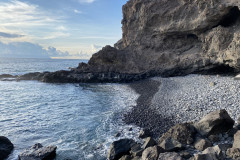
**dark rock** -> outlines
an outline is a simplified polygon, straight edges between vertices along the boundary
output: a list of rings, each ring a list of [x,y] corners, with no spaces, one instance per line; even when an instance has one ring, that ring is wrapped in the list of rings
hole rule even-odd
[[[208,139],[212,142],[214,143],[219,141],[220,140],[218,135],[212,135],[208,136]]]
[[[149,130],[143,129],[139,132],[139,138],[143,138],[141,139],[145,138],[150,137],[151,134]]]
[[[226,153],[226,154],[228,157],[233,159],[234,160],[239,160],[240,158],[240,148],[229,148]]]
[[[132,156],[133,157],[142,156],[142,154],[143,150],[139,144],[136,144],[132,147],[131,148],[130,153]]]
[[[124,155],[129,155],[129,153],[131,149],[136,143],[134,140],[130,139],[123,139],[116,141],[111,144],[108,152],[108,160],[116,160],[120,158]]]
[[[56,151],[57,147],[55,146],[50,146],[44,147],[39,143],[36,144],[31,147],[31,148],[24,151],[19,155],[19,160],[52,160],[54,159],[56,155]]]
[[[228,131],[227,132],[227,133],[229,137],[233,137],[239,129],[238,127],[235,127],[233,128]]]
[[[221,146],[221,147],[217,145],[213,147],[209,147],[202,152],[202,154],[209,155],[210,155],[214,154],[215,156],[215,158],[216,156],[218,160],[224,160],[225,158],[222,150],[223,146]]]
[[[0,137],[0,160],[6,159],[12,151],[14,148],[13,144],[11,142],[8,138],[1,136]]]
[[[142,160],[158,160],[159,154],[163,152],[163,149],[161,147],[157,146],[152,146],[154,147],[149,147],[143,151],[142,156]]]
[[[121,133],[119,132],[115,134],[115,137],[120,137],[121,135]]]
[[[232,129],[234,124],[234,120],[229,116],[226,110],[219,110],[214,112],[213,112],[209,114],[204,117],[198,122],[194,124],[194,125],[196,129],[200,134],[204,136],[208,136],[213,134],[217,134],[221,133],[226,132],[231,129]]]
[[[185,151],[181,151],[180,153],[179,151],[179,154],[182,158],[187,159],[191,158],[192,156],[189,152]]]
[[[202,151],[206,149],[207,148],[212,146],[212,144],[209,140],[200,138],[197,138],[197,139],[194,144],[194,146],[197,150]]]
[[[156,142],[153,138],[149,137],[147,138],[146,138],[144,143],[142,147],[145,149],[152,146],[156,145]]]
[[[127,155],[125,155],[123,156],[118,160],[132,160],[131,156]]]
[[[165,153],[161,153],[159,156],[158,160],[183,160],[183,159],[178,153],[174,152],[167,152]]]
[[[183,123],[185,124],[178,124],[169,129],[168,132],[164,133],[161,137],[160,136],[159,143],[161,143],[168,138],[172,138],[178,141],[183,144],[192,144],[194,141],[194,137],[196,132],[193,126],[192,125],[188,123]]]
[[[240,131],[237,131],[234,136],[233,148],[240,148]]]
[[[194,156],[195,157],[190,160],[219,160],[216,155],[217,154],[198,154]]]
[[[177,151],[184,149],[184,147],[181,143],[176,140],[172,138],[168,138],[166,139],[159,144],[159,146],[163,148],[164,150],[168,152]]]

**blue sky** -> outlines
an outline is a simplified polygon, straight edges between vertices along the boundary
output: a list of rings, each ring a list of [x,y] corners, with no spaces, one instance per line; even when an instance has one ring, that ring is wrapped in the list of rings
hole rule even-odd
[[[18,57],[41,57],[40,52],[44,57],[48,56],[53,57],[76,58],[89,58],[91,54],[97,51],[102,47],[106,45],[112,45],[120,39],[122,33],[121,29],[122,9],[122,5],[128,1],[126,0],[1,0],[0,3],[0,56],[8,57],[9,54],[14,57],[15,53],[12,52],[17,52]]]

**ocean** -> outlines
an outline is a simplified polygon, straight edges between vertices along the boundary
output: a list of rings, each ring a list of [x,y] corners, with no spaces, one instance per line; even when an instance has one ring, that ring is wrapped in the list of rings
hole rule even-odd
[[[127,137],[137,137],[139,128],[130,125],[126,125],[122,120],[122,114],[131,110],[132,106],[136,105],[136,99],[140,96],[126,84],[58,84],[44,83],[36,81],[0,81],[0,136],[6,136],[11,140],[15,147],[13,152],[7,160],[17,160],[18,154],[25,149],[30,147],[36,143],[41,143],[45,146],[54,145],[58,146],[56,160],[105,160],[107,155],[107,149],[114,140]],[[77,67],[78,63],[83,62],[87,62],[86,60],[40,59],[24,59],[0,58],[0,74],[7,74],[20,75],[24,73],[63,70],[67,70],[71,67]],[[117,132],[121,133],[121,137],[114,137]]]

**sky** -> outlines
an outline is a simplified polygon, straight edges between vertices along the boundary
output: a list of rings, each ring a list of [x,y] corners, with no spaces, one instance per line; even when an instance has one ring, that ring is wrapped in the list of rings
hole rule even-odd
[[[121,25],[122,13],[122,7],[128,0],[0,0],[0,57],[38,58],[45,58],[49,57],[56,58],[68,58],[89,59],[91,55],[107,45],[112,45],[118,41],[122,35]]]

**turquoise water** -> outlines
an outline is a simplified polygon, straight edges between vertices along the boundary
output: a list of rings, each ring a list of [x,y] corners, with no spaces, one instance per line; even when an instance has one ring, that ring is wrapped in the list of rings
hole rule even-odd
[[[15,146],[15,150],[9,158],[9,160],[15,160],[20,152],[36,143],[41,143],[44,145],[55,145],[58,147],[56,160],[70,159],[75,160],[102,160],[106,159],[107,149],[111,143],[116,139],[114,136],[118,131],[123,133],[120,138],[136,136],[138,130],[135,126],[133,131],[128,131],[131,126],[126,125],[121,121],[122,113],[131,109],[131,106],[135,105],[138,96],[127,84],[51,84],[34,81],[26,81],[14,82],[0,81],[0,134],[9,138]],[[6,73],[9,74],[21,74],[29,72],[42,71],[53,71],[77,66],[80,60],[76,60],[22,59],[0,59],[0,74]]]

